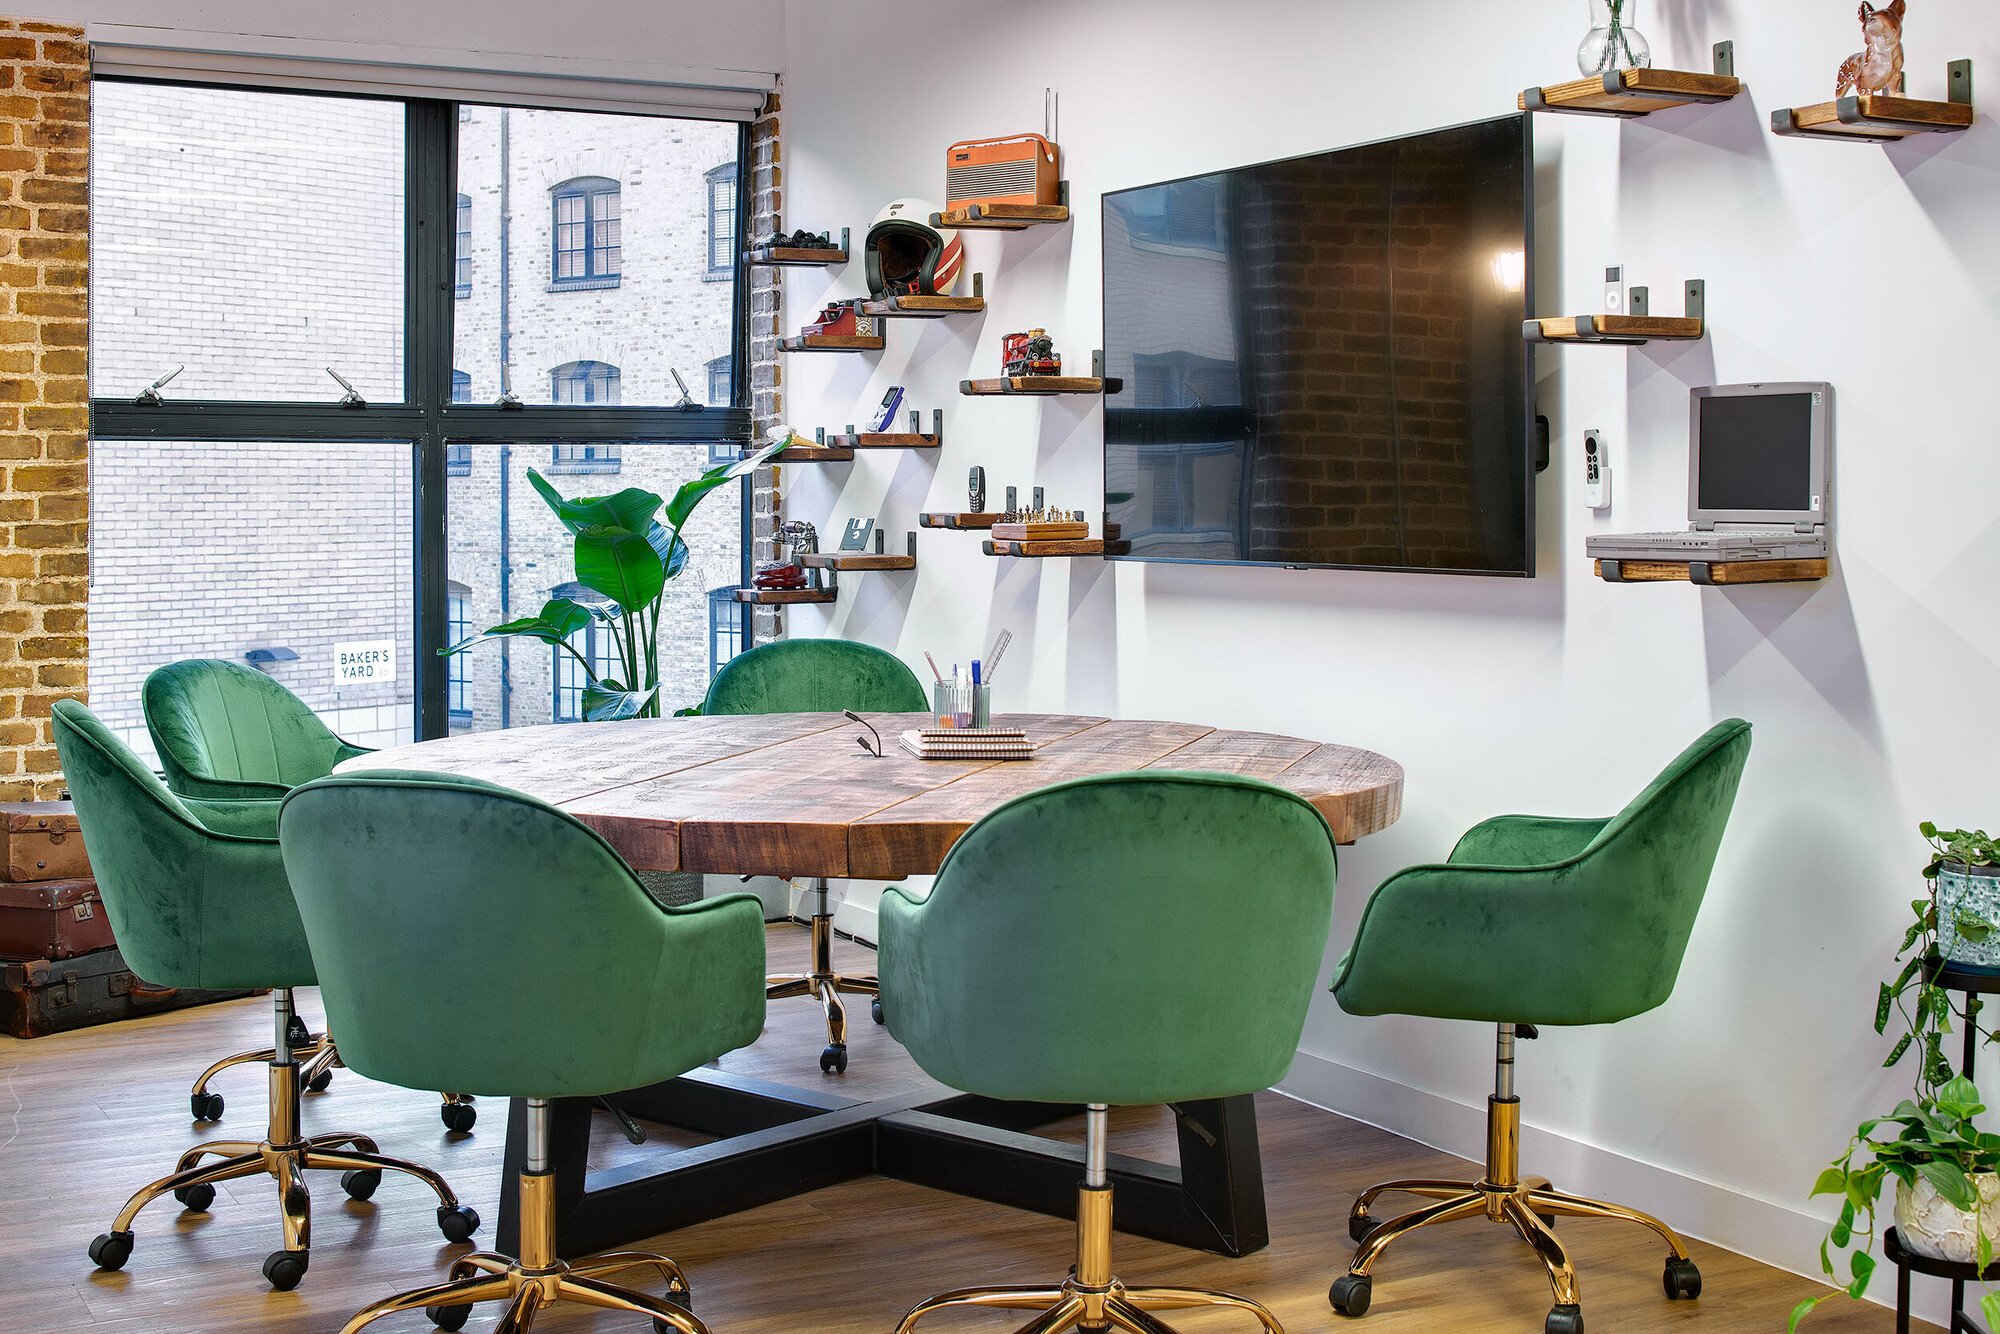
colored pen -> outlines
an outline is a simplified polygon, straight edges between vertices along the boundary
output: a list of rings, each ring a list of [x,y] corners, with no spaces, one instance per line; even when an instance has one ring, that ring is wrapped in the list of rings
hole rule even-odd
[[[973,686],[978,687],[981,683],[981,665],[980,660],[973,660],[971,667],[971,678]]]
[[[934,679],[941,683],[943,679],[942,675],[937,666],[934,659],[929,651],[925,651],[924,655],[934,675]]]

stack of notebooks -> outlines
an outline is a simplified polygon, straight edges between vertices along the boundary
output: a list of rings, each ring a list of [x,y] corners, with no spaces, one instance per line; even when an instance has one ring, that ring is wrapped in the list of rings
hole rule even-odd
[[[1024,730],[1015,728],[958,729],[928,727],[903,731],[900,744],[907,750],[922,759],[1001,760],[1023,760],[1032,758],[1035,749],[1028,743]]]

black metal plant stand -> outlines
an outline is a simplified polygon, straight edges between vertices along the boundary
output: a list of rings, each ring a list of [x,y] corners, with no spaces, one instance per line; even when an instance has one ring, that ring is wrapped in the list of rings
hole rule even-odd
[[[1897,1267],[1896,1334],[1909,1334],[1911,1275],[1917,1273],[1949,1279],[1952,1287],[1950,1334],[1988,1334],[1963,1308],[1966,1283],[1980,1281],[2000,1281],[2000,1260],[1981,1272],[1976,1264],[1935,1259],[1910,1253],[1904,1246],[1894,1226],[1884,1232],[1884,1256]],[[1971,1010],[1974,995],[2000,994],[2000,974],[1959,968],[1933,955],[1926,958],[1921,969],[1925,982],[1968,995],[1967,1010]],[[1963,1019],[1964,1043],[1960,1073],[1968,1079],[1973,1077],[1978,1030],[1969,1012]]]

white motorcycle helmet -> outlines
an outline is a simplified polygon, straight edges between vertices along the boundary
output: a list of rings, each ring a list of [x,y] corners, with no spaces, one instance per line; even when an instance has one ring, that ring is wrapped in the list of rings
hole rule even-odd
[[[930,220],[938,207],[925,199],[906,197],[891,202],[878,213],[868,232],[865,247],[866,276],[871,297],[878,300],[891,295],[949,295],[962,269],[963,247],[956,229],[935,227]]]

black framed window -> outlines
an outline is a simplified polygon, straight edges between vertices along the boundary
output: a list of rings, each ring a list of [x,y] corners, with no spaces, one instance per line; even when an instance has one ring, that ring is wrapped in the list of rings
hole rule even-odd
[[[733,272],[739,245],[737,234],[738,167],[732,162],[715,168],[706,173],[708,201],[708,266],[711,277],[724,277]]]
[[[552,400],[559,404],[617,404],[621,399],[621,375],[618,366],[592,360],[581,360],[560,365],[552,373]],[[551,471],[568,473],[615,472],[621,469],[621,448],[616,442],[562,442],[552,446]]]
[[[707,383],[707,402],[709,406],[727,406],[731,402],[733,390],[732,376],[733,358],[727,355],[710,360],[706,365]]]
[[[552,193],[552,287],[600,287],[617,285],[622,269],[621,226],[621,191],[619,183],[607,178],[577,178],[556,186]]]
[[[239,448],[297,461],[257,475],[312,479],[306,494],[321,509],[335,487],[359,524],[387,525],[365,544],[366,570],[342,572],[316,604],[367,605],[321,645],[317,612],[279,613],[258,601],[256,638],[229,618],[244,598],[223,599],[203,624],[204,643],[177,647],[173,656],[239,656],[247,644],[296,645],[301,659],[274,673],[298,690],[326,688],[308,701],[345,731],[347,714],[367,710],[376,728],[442,737],[466,705],[479,728],[550,720],[552,662],[543,645],[492,645],[447,660],[437,650],[485,625],[533,612],[547,589],[536,580],[568,568],[568,538],[532,493],[523,470],[561,450],[592,471],[645,453],[643,484],[664,493],[701,468],[714,445],[738,448],[752,437],[748,409],[717,406],[699,414],[620,401],[609,370],[582,374],[575,391],[529,389],[570,335],[569,315],[542,309],[532,264],[507,303],[507,273],[494,269],[500,318],[459,300],[459,197],[514,196],[517,243],[524,238],[519,203],[551,188],[534,175],[559,140],[630,133],[626,156],[648,162],[691,211],[707,205],[705,166],[734,141],[740,161],[749,144],[742,125],[470,104],[99,79],[93,111],[105,148],[93,156],[93,291],[91,434],[110,465],[123,458],[134,497],[163,446],[218,453]],[[258,290],[193,313],[185,274],[146,259],[182,239],[149,237],[152,214],[196,200],[213,215],[206,225],[234,260],[211,275],[261,265]],[[705,569],[691,591],[749,578],[749,484],[731,499],[715,496],[697,517],[706,529],[692,544]],[[747,356],[747,273],[739,263],[703,344],[625,369],[658,394],[666,364],[704,365],[717,342]],[[587,201],[572,256],[588,277],[615,277],[621,268],[616,182],[607,197]],[[331,640],[397,640],[398,681],[337,693]],[[691,677],[708,669],[706,597],[696,590],[660,637]],[[298,562],[261,538],[241,550],[235,587],[285,586],[272,571],[296,573]],[[670,341],[684,316],[634,313],[623,328],[634,344]],[[201,330],[232,321],[284,329],[284,343],[202,340]],[[134,402],[138,390],[183,360],[189,367],[154,404]],[[139,519],[158,506],[133,505],[121,539],[139,555],[150,549]],[[706,146],[673,177],[664,150],[685,136]],[[235,136],[265,145],[254,169],[271,180],[252,190]],[[333,148],[357,165],[365,189],[322,170]],[[341,406],[327,364],[356,382],[366,406]],[[474,377],[508,402],[467,402]],[[663,677],[673,708],[699,687]],[[706,253],[672,261],[705,278]],[[185,329],[154,313],[189,308]],[[172,485],[201,489],[191,472]]]
[[[743,651],[744,637],[744,619],[740,613],[742,605],[735,602],[733,588],[726,586],[709,590],[708,596],[709,648],[709,673],[711,680],[721,667]]]
[[[472,268],[471,245],[471,198],[461,192],[456,198],[455,297],[460,298],[470,297],[472,288],[471,276]]]

